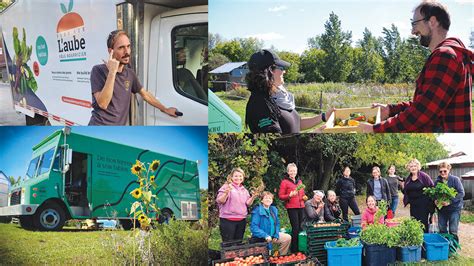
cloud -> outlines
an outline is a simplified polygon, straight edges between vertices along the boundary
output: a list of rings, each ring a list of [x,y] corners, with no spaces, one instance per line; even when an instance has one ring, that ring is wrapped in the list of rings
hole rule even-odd
[[[284,38],[284,36],[278,33],[272,32],[268,32],[270,33],[259,33],[250,35],[246,35],[245,38],[251,38],[249,37],[260,39],[258,40],[268,41],[282,39]]]
[[[288,7],[284,5],[282,5],[278,6],[272,7],[267,10],[270,12],[277,12],[282,11],[288,9]]]

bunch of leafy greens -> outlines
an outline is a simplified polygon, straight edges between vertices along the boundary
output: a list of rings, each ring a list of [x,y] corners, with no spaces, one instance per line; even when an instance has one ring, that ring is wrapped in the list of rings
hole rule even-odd
[[[388,227],[383,224],[374,223],[369,225],[361,232],[360,237],[361,241],[367,244],[376,245],[384,245],[390,248],[398,245],[400,236],[396,233],[395,227]]]
[[[439,210],[443,207],[443,203],[450,203],[451,199],[452,199],[457,196],[457,192],[455,188],[450,188],[446,183],[442,182],[438,182],[436,186],[435,187],[425,188],[423,189],[423,193],[429,197],[434,200],[438,200],[436,205]]]
[[[32,46],[26,46],[26,35],[24,27],[23,30],[23,37],[21,43],[18,35],[18,30],[15,26],[13,29],[13,42],[14,46],[15,56],[14,60],[16,68],[14,72],[15,79],[15,83],[14,88],[18,91],[18,88],[23,95],[28,87],[35,93],[37,89],[37,84],[32,71],[27,63],[30,59],[32,52]]]
[[[395,232],[398,236],[398,241],[397,246],[401,247],[416,246],[421,246],[423,242],[424,225],[419,221],[412,218],[404,219],[398,226],[394,227]]]
[[[383,200],[380,200],[378,204],[378,209],[374,217],[374,223],[375,223],[379,222],[380,218],[381,217],[385,217],[387,214],[388,206],[387,201]]]
[[[359,238],[353,238],[349,240],[343,239],[345,238],[341,238],[336,241],[336,247],[352,247],[359,246],[360,244]]]

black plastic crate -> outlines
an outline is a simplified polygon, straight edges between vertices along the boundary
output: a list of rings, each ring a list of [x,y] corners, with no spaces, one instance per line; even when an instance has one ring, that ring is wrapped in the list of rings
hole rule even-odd
[[[306,256],[308,257],[304,260],[295,262],[285,263],[283,264],[271,263],[268,265],[275,266],[322,266],[322,265],[316,257],[314,257]]]

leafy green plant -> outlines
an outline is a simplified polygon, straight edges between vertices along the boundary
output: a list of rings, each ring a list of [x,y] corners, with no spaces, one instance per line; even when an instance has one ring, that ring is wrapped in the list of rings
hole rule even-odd
[[[399,241],[399,236],[393,227],[388,227],[382,224],[375,223],[367,226],[360,234],[360,238],[364,243],[376,245],[384,245],[389,247],[389,248],[397,246],[397,244]]]
[[[424,188],[422,192],[433,200],[437,200],[437,204],[436,205],[439,210],[443,207],[443,203],[450,203],[451,199],[455,198],[457,194],[457,193],[456,189],[452,188],[449,187],[446,183],[442,182],[438,182],[436,186],[434,187],[428,188]]]
[[[378,204],[378,209],[374,217],[374,222],[379,222],[380,218],[381,217],[385,217],[387,214],[388,206],[387,201],[383,200],[380,200]]]
[[[341,238],[336,241],[336,247],[353,247],[358,246],[360,245],[360,241],[359,238],[353,238],[349,240],[343,239],[345,238]]]
[[[398,241],[397,246],[401,247],[416,246],[421,246],[423,242],[423,224],[419,221],[412,218],[407,219],[403,219],[399,226],[393,227],[395,232],[398,236]]]
[[[35,93],[38,87],[32,71],[27,63],[30,59],[32,52],[32,46],[27,46],[26,41],[26,33],[23,27],[23,37],[21,43],[18,34],[18,30],[15,26],[13,29],[13,42],[15,54],[13,61],[15,62],[14,81],[14,88],[16,92],[24,94],[29,87]]]

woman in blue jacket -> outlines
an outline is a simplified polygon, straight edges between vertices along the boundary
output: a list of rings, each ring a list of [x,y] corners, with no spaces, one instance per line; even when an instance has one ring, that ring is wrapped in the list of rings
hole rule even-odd
[[[272,193],[266,191],[262,193],[261,199],[261,203],[253,209],[251,219],[250,229],[252,236],[251,242],[267,242],[269,250],[272,250],[272,244],[274,243],[279,245],[279,253],[283,255],[287,254],[291,243],[291,236],[288,234],[280,232],[280,222],[278,216],[278,211],[276,207],[271,205],[274,197]]]

